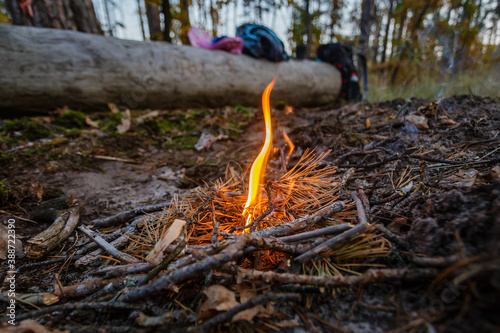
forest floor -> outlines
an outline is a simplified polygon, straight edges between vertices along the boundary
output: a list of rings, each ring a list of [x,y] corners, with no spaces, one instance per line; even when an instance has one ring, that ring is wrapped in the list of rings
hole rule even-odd
[[[9,278],[15,270],[16,320],[29,332],[89,331],[94,332],[218,331],[243,332],[500,332],[500,105],[498,101],[471,96],[456,96],[436,101],[402,99],[376,104],[350,104],[340,108],[272,110],[275,152],[269,161],[262,206],[256,210],[257,231],[241,234],[243,208],[249,167],[261,148],[265,137],[261,110],[241,107],[197,110],[142,111],[98,113],[88,116],[66,109],[45,117],[4,120],[0,128],[0,232],[1,330],[9,333]],[[9,268],[7,260],[8,225],[14,225],[18,245],[14,267]],[[107,251],[97,249],[90,235],[110,246]],[[136,208],[142,209],[111,220],[103,218]],[[296,146],[287,160],[290,148],[283,136],[284,130]]]

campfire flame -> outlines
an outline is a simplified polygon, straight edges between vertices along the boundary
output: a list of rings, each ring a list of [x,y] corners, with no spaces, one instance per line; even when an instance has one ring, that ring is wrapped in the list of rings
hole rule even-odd
[[[287,164],[290,157],[294,150],[295,146],[288,136],[284,130],[283,131],[283,135],[285,140],[289,147],[289,151],[286,158],[286,164]]]
[[[247,202],[244,207],[243,217],[247,216],[247,220],[245,226],[246,228],[252,220],[253,215],[250,211],[250,207],[254,206],[258,202],[259,196],[259,186],[262,182],[268,158],[272,145],[272,129],[271,120],[270,103],[269,98],[276,79],[273,79],[265,89],[262,96],[262,105],[265,122],[266,132],[266,136],[264,145],[258,156],[257,156],[252,165],[250,173],[248,196]]]

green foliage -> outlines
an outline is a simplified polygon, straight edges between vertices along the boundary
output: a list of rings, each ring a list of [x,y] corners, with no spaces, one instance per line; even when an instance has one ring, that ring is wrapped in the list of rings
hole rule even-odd
[[[51,132],[49,128],[43,124],[38,122],[31,118],[24,117],[16,120],[6,120],[0,130],[0,135],[12,138],[19,136],[29,141],[33,141],[41,138],[45,138],[49,136]]]
[[[99,127],[104,131],[110,133],[117,134],[116,129],[116,128],[121,122],[123,117],[122,113],[118,112],[114,113],[106,114],[105,116],[101,116],[99,120],[98,121]]]
[[[69,128],[77,128],[81,129],[85,127],[86,125],[85,118],[86,120],[86,115],[79,111],[69,110],[64,113],[60,115],[56,118],[55,122],[60,125]]]

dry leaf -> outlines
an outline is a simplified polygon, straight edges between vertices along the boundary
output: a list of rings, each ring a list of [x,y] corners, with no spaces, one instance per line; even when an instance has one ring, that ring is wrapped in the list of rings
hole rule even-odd
[[[427,122],[427,118],[423,116],[413,115],[408,115],[403,118],[411,124],[416,126],[419,130],[425,130],[429,129],[428,123]]]
[[[175,219],[171,226],[162,238],[158,241],[153,249],[146,258],[146,261],[153,265],[157,265],[162,261],[164,251],[168,245],[170,245],[180,234],[182,230],[186,224],[186,221],[178,219]]]
[[[207,297],[207,300],[203,304],[201,308],[201,312],[199,318],[200,320],[204,320],[209,318],[216,314],[219,311],[226,311],[240,304],[236,300],[234,292],[220,285],[212,285],[205,290],[204,293]]]
[[[366,121],[366,129],[369,129],[371,124],[371,122],[369,118],[367,118]]]
[[[118,108],[115,104],[111,103],[108,103],[108,107],[112,113],[116,113],[120,112]]]
[[[118,133],[123,134],[129,130],[131,126],[131,114],[129,108],[122,113],[122,117],[123,116],[120,124],[116,127]]]
[[[250,321],[256,316],[261,313],[265,312],[265,308],[261,305],[260,304],[254,307],[240,312],[233,316],[232,321],[233,322],[235,322],[239,320],[243,320]]]
[[[93,121],[92,119],[87,116],[86,115],[85,122],[88,126],[89,126],[93,128],[99,128],[98,122],[97,121]]]

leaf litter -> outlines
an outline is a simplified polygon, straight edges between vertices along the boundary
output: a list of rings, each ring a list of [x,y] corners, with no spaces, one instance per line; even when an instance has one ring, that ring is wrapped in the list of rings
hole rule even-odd
[[[17,219],[18,235],[30,239],[40,233],[69,208],[49,202],[64,195],[76,195],[84,206],[79,220],[88,225],[106,216],[151,204],[151,209],[128,213],[107,226],[91,228],[116,250],[136,258],[140,263],[126,264],[77,231],[65,239],[43,259],[18,258],[19,294],[66,291],[57,303],[39,313],[30,305],[20,308],[19,317],[62,330],[116,330],[121,327],[133,332],[148,329],[208,331],[212,330],[261,331],[396,331],[485,331],[500,325],[494,309],[500,304],[498,281],[500,266],[500,189],[499,156],[500,102],[471,96],[457,96],[433,102],[415,99],[375,104],[354,104],[335,109],[296,109],[286,116],[284,111],[273,110],[273,117],[297,147],[288,160],[286,138],[275,136],[277,150],[269,164],[259,206],[254,207],[254,231],[244,230],[241,215],[246,193],[246,172],[262,142],[262,121],[255,110],[238,107],[213,110],[133,111],[123,113],[112,105],[113,115],[66,115],[63,120],[25,118],[23,126],[8,122],[1,130],[2,190],[0,197],[3,211],[37,221],[37,225]],[[333,244],[304,263],[295,258],[328,242]],[[223,137],[198,151],[194,149],[200,136]],[[362,223],[362,213],[369,223],[360,234],[345,235]],[[184,233],[169,230],[176,219],[185,221]],[[150,264],[145,258],[159,248],[163,254]],[[65,139],[49,145],[43,139],[52,137]],[[86,257],[88,262],[76,268],[73,263]],[[31,137],[24,136],[22,128],[32,128]],[[154,212],[154,203],[163,208]]]

